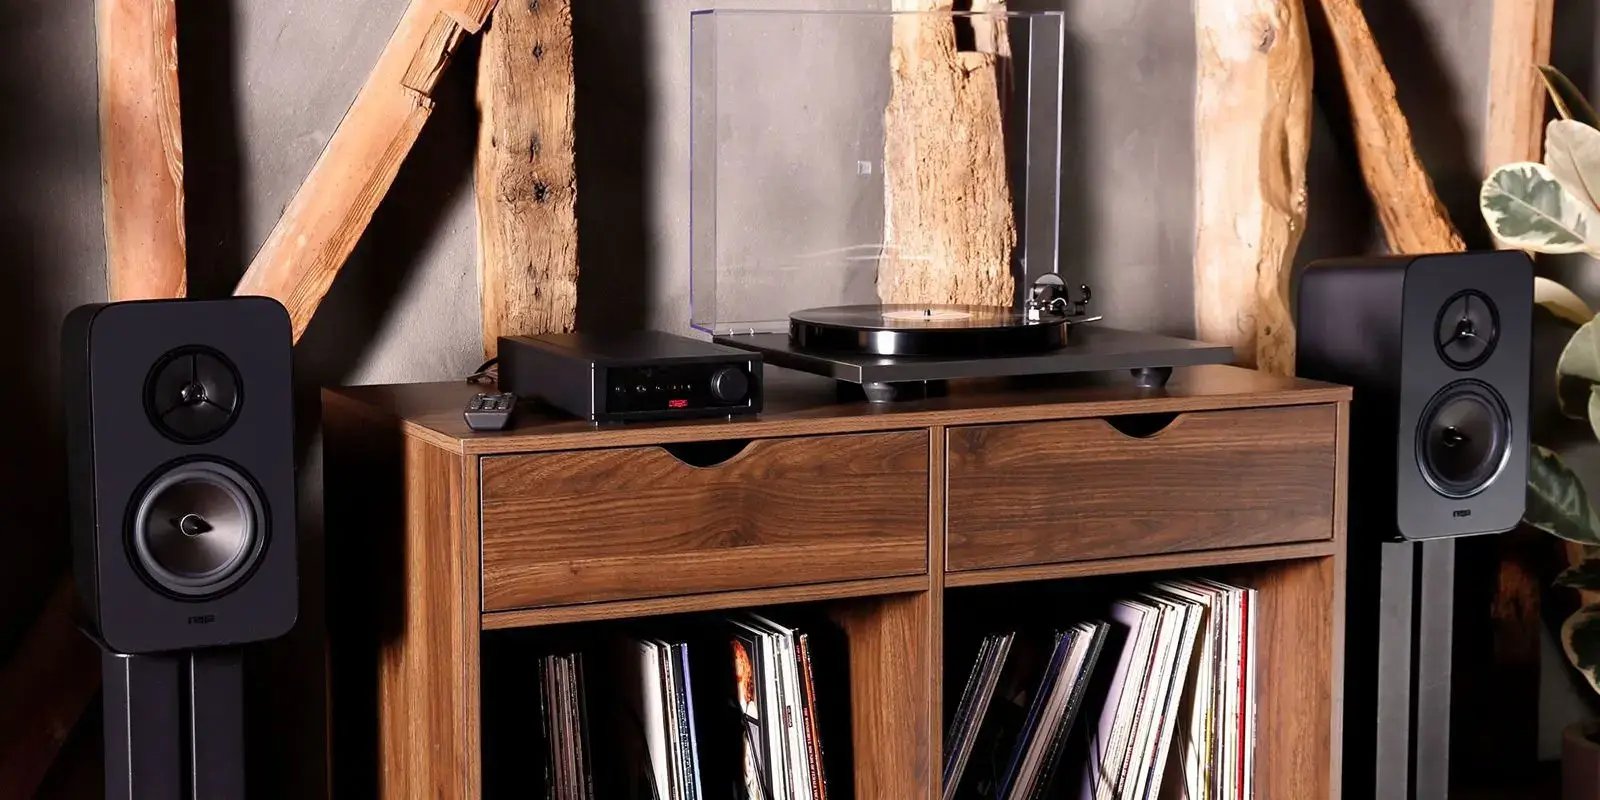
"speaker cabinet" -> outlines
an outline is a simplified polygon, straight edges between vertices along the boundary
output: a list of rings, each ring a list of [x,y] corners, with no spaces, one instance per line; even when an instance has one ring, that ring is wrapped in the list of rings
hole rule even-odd
[[[143,301],[84,306],[69,314],[63,333],[63,387],[66,403],[75,574],[87,621],[108,649],[128,654],[207,648],[270,639],[286,633],[297,617],[296,550],[290,324],[284,308],[268,298],[234,298],[214,301]]]
[[[1531,261],[1518,251],[1336,260],[1313,263],[1301,277],[1298,296],[1298,362],[1300,375],[1354,386],[1349,473],[1351,527],[1354,534],[1418,540],[1507,531],[1516,525],[1524,510],[1527,465],[1533,275]]]

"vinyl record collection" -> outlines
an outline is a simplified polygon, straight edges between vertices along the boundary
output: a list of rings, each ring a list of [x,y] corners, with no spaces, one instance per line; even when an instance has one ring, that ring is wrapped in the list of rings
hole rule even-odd
[[[487,775],[493,796],[531,796],[561,800],[818,800],[850,796],[848,665],[843,633],[819,616],[770,614],[665,623],[666,637],[638,636],[623,631],[584,638],[583,644],[522,643],[516,653],[495,658],[504,669],[492,676],[498,694],[522,693],[521,703],[538,703],[538,731],[517,726],[524,713],[512,704],[486,711],[486,724],[496,727]],[[531,697],[526,672],[528,664],[536,666]],[[841,757],[831,757],[825,742]]]
[[[537,682],[542,730],[549,745],[547,782],[550,796],[580,800],[591,800],[594,796],[587,729],[582,653],[547,655],[539,659]]]
[[[1206,580],[1177,580],[1154,584],[1148,591],[1110,604],[1103,619],[1077,623],[1038,637],[1007,631],[984,634],[946,729],[943,781],[945,799],[1028,800],[1057,797],[1084,800],[1247,800],[1253,793],[1255,664],[1253,628],[1257,596],[1253,590]]]

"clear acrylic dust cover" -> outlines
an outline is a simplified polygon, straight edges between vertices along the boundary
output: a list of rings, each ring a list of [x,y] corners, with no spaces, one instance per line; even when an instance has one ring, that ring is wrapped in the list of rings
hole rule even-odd
[[[845,304],[957,302],[1010,306],[1033,277],[1058,270],[1063,17],[1061,12],[831,11],[717,9],[693,12],[690,25],[691,93],[691,320],[695,328],[714,334],[784,331],[792,311]]]

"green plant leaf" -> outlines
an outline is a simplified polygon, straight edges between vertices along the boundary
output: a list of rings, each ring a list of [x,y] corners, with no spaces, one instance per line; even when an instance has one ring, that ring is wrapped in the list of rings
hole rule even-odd
[[[1567,287],[1549,278],[1536,276],[1534,280],[1534,292],[1535,304],[1544,308],[1557,317],[1580,327],[1593,319],[1595,314],[1577,294]]]
[[[1590,558],[1568,568],[1558,575],[1554,582],[1558,585],[1579,590],[1600,590],[1600,560]]]
[[[1526,506],[1523,519],[1528,524],[1567,540],[1589,545],[1600,545],[1600,521],[1589,501],[1588,495],[1580,479],[1557,454],[1547,448],[1535,445],[1530,456]]]
[[[1587,410],[1587,416],[1591,428],[1599,439],[1600,437],[1600,386],[1591,386],[1589,400]]]
[[[1600,383],[1600,321],[1592,319],[1579,327],[1565,346],[1557,364],[1558,375],[1583,379],[1591,383]]]
[[[1545,142],[1545,164],[1561,185],[1592,209],[1596,208],[1596,198],[1600,196],[1600,130],[1583,123],[1568,119],[1551,120],[1547,127]]]
[[[1591,604],[1581,609],[1568,618],[1562,626],[1562,644],[1570,663],[1579,670],[1596,691],[1600,693],[1600,604]]]
[[[1563,118],[1574,120],[1600,129],[1600,116],[1573,83],[1560,70],[1548,65],[1541,65],[1538,69],[1553,102]]]
[[[1589,419],[1594,385],[1600,384],[1600,323],[1590,320],[1579,327],[1565,345],[1557,363],[1557,398],[1562,415],[1572,419]]]
[[[1512,247],[1544,253],[1573,253],[1590,251],[1590,234],[1597,229],[1597,211],[1567,191],[1544,165],[1532,162],[1518,162],[1500,167],[1483,183],[1480,194],[1480,211],[1496,238]]]

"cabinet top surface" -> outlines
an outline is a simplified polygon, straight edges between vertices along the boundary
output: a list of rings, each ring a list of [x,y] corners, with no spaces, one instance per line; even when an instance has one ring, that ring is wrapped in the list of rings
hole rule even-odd
[[[1166,388],[1141,390],[1125,375],[1080,375],[1023,385],[1011,382],[955,382],[946,396],[883,404],[839,400],[832,381],[768,366],[763,414],[753,417],[596,425],[565,416],[530,401],[520,404],[513,424],[502,432],[473,432],[465,423],[461,411],[469,398],[486,387],[461,381],[348,387],[324,390],[324,405],[330,412],[398,422],[405,433],[456,453],[486,454],[595,447],[634,446],[697,440],[828,434],[950,425],[997,423],[1143,413],[1161,413],[1348,401],[1350,388],[1226,366],[1202,366],[1175,370]]]

